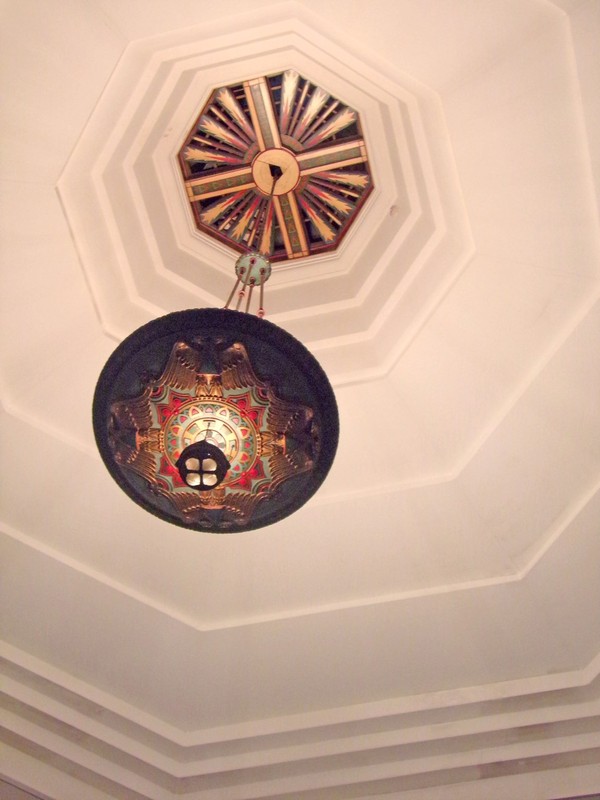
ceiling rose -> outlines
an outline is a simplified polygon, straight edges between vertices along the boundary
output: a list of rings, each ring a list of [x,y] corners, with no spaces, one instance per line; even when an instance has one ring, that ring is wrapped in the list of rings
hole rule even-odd
[[[251,250],[268,256],[271,261],[296,259],[336,249],[357,216],[373,185],[358,113],[293,70],[214,89],[179,152],[181,172],[197,228],[241,252]]]

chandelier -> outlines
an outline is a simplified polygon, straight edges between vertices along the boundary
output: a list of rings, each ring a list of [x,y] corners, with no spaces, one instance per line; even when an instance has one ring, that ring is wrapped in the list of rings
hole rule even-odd
[[[93,425],[98,448],[109,473],[132,500],[151,513],[171,523],[199,531],[231,534],[272,524],[295,512],[317,491],[332,465],[338,443],[339,425],[335,396],[325,373],[306,347],[284,330],[264,319],[264,285],[271,273],[271,264],[265,256],[251,251],[240,256],[236,264],[236,282],[224,308],[204,308],[170,313],[141,327],[124,340],[110,356],[99,377],[93,402]],[[282,175],[275,164],[269,173],[273,187]],[[250,310],[255,291],[260,297],[256,316]]]

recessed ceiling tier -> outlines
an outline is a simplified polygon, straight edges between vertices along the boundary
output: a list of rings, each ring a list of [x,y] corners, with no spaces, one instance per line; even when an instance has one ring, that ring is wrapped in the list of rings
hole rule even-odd
[[[266,211],[271,188],[279,211],[280,253],[293,258],[280,262],[269,285],[267,314],[324,355],[327,373],[355,380],[386,372],[388,351],[398,343],[396,319],[401,314],[406,330],[418,323],[465,265],[472,251],[472,241],[450,153],[440,145],[445,136],[444,118],[434,93],[408,76],[391,76],[364,66],[333,41],[318,36],[298,18],[287,19],[274,41],[270,28],[253,27],[241,33],[234,47],[222,39],[186,37],[173,52],[173,34],[151,44],[140,41],[123,57],[63,173],[59,189],[105,329],[118,339],[160,313],[196,306],[222,305],[229,291],[232,262],[237,256],[230,243],[261,235],[246,217]],[[287,74],[295,103],[301,101],[304,90],[324,105],[321,116],[281,120],[281,101],[275,103],[279,121],[263,128],[244,111],[236,124],[263,136],[262,144],[244,151],[243,163],[234,176],[226,165],[207,172],[240,183],[239,205],[224,211],[223,186],[215,186],[215,201],[192,214],[189,195],[208,188],[204,177],[193,177],[194,161],[185,159],[202,148],[190,142],[203,123],[215,133],[218,115],[224,116],[218,93],[248,84],[248,96],[270,101],[275,90],[268,81],[284,81]],[[332,188],[341,176],[346,198]],[[269,215],[258,220],[263,234]],[[198,221],[214,235],[198,232]],[[185,179],[181,177],[180,151],[183,155]],[[311,121],[303,135],[297,126]],[[332,242],[327,241],[336,226],[340,228]],[[264,143],[265,130],[276,137]],[[236,223],[225,236],[229,218]],[[264,42],[257,54],[256,41]]]

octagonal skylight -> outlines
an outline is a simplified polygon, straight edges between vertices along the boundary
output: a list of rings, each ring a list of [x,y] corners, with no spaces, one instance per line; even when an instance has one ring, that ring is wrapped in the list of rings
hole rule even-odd
[[[183,179],[197,228],[241,251],[252,248],[277,261],[295,259],[335,249],[356,218],[364,201],[373,188],[366,147],[357,112],[294,70],[287,71],[215,89],[202,109],[179,154]]]

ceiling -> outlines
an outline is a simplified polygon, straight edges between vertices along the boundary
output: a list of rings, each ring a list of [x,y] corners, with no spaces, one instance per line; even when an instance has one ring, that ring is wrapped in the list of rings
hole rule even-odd
[[[546,800],[589,794],[600,788],[600,231],[598,222],[600,127],[598,95],[600,8],[596,0],[406,0],[195,3],[189,0],[20,1],[2,6],[3,145],[1,170],[2,324],[0,347],[3,476],[1,489],[3,714],[1,775],[7,791],[55,799],[327,800],[400,797],[404,800],[534,797]],[[375,187],[337,252],[276,264],[266,292],[267,317],[303,341],[324,366],[336,391],[342,424],[338,457],[322,489],[300,512],[270,527],[229,537],[196,533],[161,522],[130,502],[105,471],[92,439],[91,404],[97,375],[117,343],[141,324],[171,310],[223,304],[233,284],[234,250],[196,230],[177,167],[177,152],[213,88],[294,68],[359,112]]]

